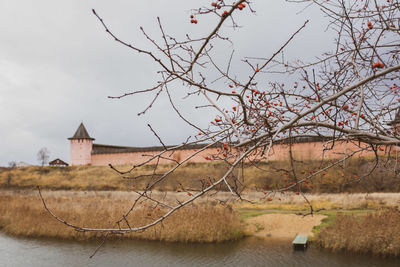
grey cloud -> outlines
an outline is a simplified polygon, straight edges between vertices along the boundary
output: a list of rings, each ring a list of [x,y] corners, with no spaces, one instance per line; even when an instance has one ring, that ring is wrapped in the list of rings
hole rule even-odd
[[[151,50],[151,44],[140,34],[139,26],[143,26],[155,39],[160,37],[155,17],[160,16],[168,33],[182,37],[187,31],[192,36],[207,33],[215,21],[200,21],[195,27],[188,22],[191,8],[197,8],[200,2],[179,0],[173,1],[77,1],[1,1],[0,6],[0,104],[0,165],[6,165],[10,161],[24,161],[36,164],[36,153],[42,147],[47,147],[51,152],[51,159],[58,157],[69,162],[69,145],[66,139],[72,135],[82,120],[93,137],[97,142],[120,145],[145,146],[157,144],[157,139],[151,134],[146,125],[150,122],[168,144],[180,143],[196,132],[181,121],[170,107],[165,96],[159,100],[151,111],[140,117],[135,116],[151,101],[151,96],[139,96],[118,100],[107,99],[107,95],[117,95],[135,89],[149,88],[157,81],[155,63],[142,55],[132,52],[118,44],[109,37],[91,12],[94,7],[119,37]],[[309,59],[318,51],[329,46],[331,41],[315,37],[315,31],[323,32],[320,16],[312,9],[296,15],[301,8],[282,1],[259,1],[254,5],[258,12],[255,17],[247,13],[237,21],[245,27],[232,32],[230,28],[225,28],[235,43],[234,48],[237,52],[232,69],[245,78],[249,69],[239,61],[244,56],[268,56],[284,42],[288,36],[308,18],[312,19],[310,25],[290,47],[287,56],[293,58],[300,55]],[[203,100],[190,99],[186,102],[181,100],[183,88],[178,83],[174,93],[178,103],[190,118],[205,126],[212,118],[215,111],[207,110],[194,110],[195,105],[201,104]],[[222,51],[216,50],[215,58],[220,62],[225,62],[231,48],[228,44]]]

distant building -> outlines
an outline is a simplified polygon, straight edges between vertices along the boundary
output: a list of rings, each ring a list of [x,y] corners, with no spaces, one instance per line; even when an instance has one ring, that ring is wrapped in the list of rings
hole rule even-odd
[[[67,163],[62,160],[58,158],[54,160],[49,162],[50,167],[51,166],[55,166],[62,167],[68,166],[68,163]]]

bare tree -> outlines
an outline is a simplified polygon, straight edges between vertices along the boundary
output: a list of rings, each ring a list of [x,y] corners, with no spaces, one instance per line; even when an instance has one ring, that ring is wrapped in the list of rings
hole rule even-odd
[[[8,161],[8,168],[15,168],[17,165],[18,164],[14,161],[10,161],[9,163]]]
[[[41,165],[42,167],[48,163],[50,153],[48,149],[45,147],[44,147],[40,149],[37,154],[37,159]]]
[[[301,37],[301,31],[307,26],[308,20],[298,26],[287,39],[272,55],[237,59],[233,50],[228,62],[222,63],[215,58],[214,49],[223,42],[231,42],[228,36],[224,36],[221,27],[226,24],[235,30],[239,27],[235,18],[244,15],[242,9],[255,13],[250,1],[242,0],[236,1],[218,0],[210,5],[193,10],[189,22],[195,25],[201,19],[215,19],[215,25],[206,36],[196,39],[187,34],[186,39],[180,40],[166,33],[159,18],[158,23],[161,37],[157,39],[150,36],[142,29],[143,34],[153,45],[153,49],[144,49],[121,39],[110,29],[98,13],[93,12],[109,36],[132,52],[138,52],[158,64],[159,81],[149,88],[130,92],[113,98],[150,94],[154,97],[147,107],[139,115],[149,111],[158,98],[167,97],[176,113],[197,132],[196,136],[190,137],[180,145],[167,148],[157,133],[149,126],[165,149],[142,163],[134,166],[128,171],[123,171],[109,165],[125,179],[146,179],[147,185],[144,191],[134,191],[137,196],[131,207],[116,223],[116,228],[96,229],[74,225],[61,219],[49,209],[42,197],[44,206],[57,220],[79,231],[99,231],[108,234],[120,234],[144,230],[161,222],[180,208],[207,194],[218,191],[222,186],[236,198],[243,200],[243,178],[238,170],[244,161],[257,165],[260,160],[267,161],[275,144],[283,142],[289,145],[290,167],[279,171],[289,178],[284,187],[272,188],[265,193],[265,200],[271,200],[278,193],[290,190],[303,197],[310,204],[310,214],[315,212],[301,189],[303,185],[328,169],[343,163],[348,159],[365,151],[373,151],[378,165],[381,146],[396,146],[400,141],[399,132],[388,125],[399,107],[399,90],[400,6],[399,1],[354,1],[297,0],[287,1],[307,6],[316,5],[326,15],[329,30],[336,32],[335,49],[316,56],[315,62],[304,62],[300,59],[290,62],[283,60],[283,53],[290,43]],[[169,178],[170,174],[210,146],[218,146],[220,151],[205,158],[211,161],[225,162],[227,171],[219,178],[200,180],[197,188],[179,187],[188,194],[186,200],[170,203],[153,197],[151,191],[155,186]],[[292,150],[293,144],[303,138],[318,138],[326,143],[321,153],[334,147],[339,142],[350,142],[356,147],[338,160],[322,161],[318,169],[306,174],[300,173]],[[219,113],[206,129],[189,120],[176,105],[171,92],[177,82],[186,86],[187,97],[205,99],[209,104],[198,108],[209,114],[210,108]],[[127,220],[128,216],[144,200],[152,202],[155,207],[164,207],[164,214],[145,225],[130,227],[135,224]],[[139,167],[161,159],[170,161],[174,165],[168,172],[160,172],[158,163],[145,175],[136,175],[135,171]],[[292,85],[280,81],[263,82],[266,75],[277,72],[288,73],[299,79]],[[186,158],[176,160],[171,157],[176,150],[189,145],[199,145],[194,153]],[[245,77],[239,73],[232,73],[233,66],[244,64],[251,75]],[[376,164],[367,173],[351,182],[360,181],[374,169]],[[209,78],[211,73],[218,76]]]

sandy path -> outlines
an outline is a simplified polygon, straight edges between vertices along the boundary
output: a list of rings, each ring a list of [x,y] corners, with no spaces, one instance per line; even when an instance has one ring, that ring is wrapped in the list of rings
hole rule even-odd
[[[312,230],[314,226],[321,224],[321,221],[327,216],[323,215],[306,216],[305,217],[293,214],[265,214],[247,219],[246,222],[247,223],[246,230],[247,233],[253,236],[268,238],[281,239],[288,239],[292,240],[297,234],[309,236],[312,236]]]

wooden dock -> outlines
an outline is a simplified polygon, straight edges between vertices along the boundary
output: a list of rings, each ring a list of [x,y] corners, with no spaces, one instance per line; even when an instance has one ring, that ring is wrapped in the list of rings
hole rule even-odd
[[[293,244],[293,248],[296,249],[303,249],[303,250],[307,248],[307,236],[297,235],[293,241],[292,244]]]

